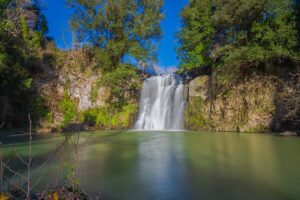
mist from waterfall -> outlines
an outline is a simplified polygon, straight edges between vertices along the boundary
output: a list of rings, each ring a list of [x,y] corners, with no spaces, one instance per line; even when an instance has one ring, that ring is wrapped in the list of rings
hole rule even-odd
[[[140,103],[140,107],[139,116],[137,121],[135,125],[135,130],[179,130],[183,129],[183,115],[185,103],[184,86],[179,75],[173,74],[165,74],[167,75],[156,76],[149,78],[144,81],[143,86]]]

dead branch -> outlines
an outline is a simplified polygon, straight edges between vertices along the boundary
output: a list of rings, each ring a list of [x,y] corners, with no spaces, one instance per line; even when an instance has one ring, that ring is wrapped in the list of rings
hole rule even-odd
[[[25,180],[27,180],[27,177],[20,173],[14,170],[9,166],[7,165],[3,162],[3,166],[6,167],[4,168],[11,172],[15,175],[16,175]]]
[[[30,198],[30,193],[31,189],[30,184],[30,177],[32,157],[32,123],[30,114],[28,114],[29,126],[29,153],[27,169],[27,193],[26,197],[27,195],[27,200],[31,199]]]

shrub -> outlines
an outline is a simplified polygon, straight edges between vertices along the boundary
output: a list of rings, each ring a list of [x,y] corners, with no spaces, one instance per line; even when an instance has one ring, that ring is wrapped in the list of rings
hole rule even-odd
[[[119,129],[128,128],[131,126],[138,109],[136,104],[128,104],[126,105],[125,105],[120,108],[115,107],[111,105],[109,106],[105,106],[97,108],[90,109],[85,111],[81,114],[81,121],[90,125],[96,125],[96,126],[108,129]]]
[[[133,99],[134,98],[137,91],[141,88],[141,84],[136,73],[135,69],[132,67],[125,67],[119,68],[120,69],[105,73],[104,74],[99,81],[99,85],[109,88],[110,94],[110,96],[108,100],[111,105],[112,103],[114,107],[115,106],[121,107],[127,103],[129,99]]]
[[[65,94],[65,96],[63,100],[59,103],[59,107],[63,115],[63,120],[61,124],[61,127],[65,127],[67,125],[73,120],[75,119],[77,111],[75,103],[71,100],[69,96]]]

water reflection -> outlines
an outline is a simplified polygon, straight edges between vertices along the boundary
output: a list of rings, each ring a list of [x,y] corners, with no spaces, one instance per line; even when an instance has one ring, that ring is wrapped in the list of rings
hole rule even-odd
[[[291,188],[291,183],[299,183],[295,177],[284,183],[283,179],[287,179],[290,173],[296,173],[293,175],[300,177],[294,167],[290,166],[289,169],[294,171],[282,171],[282,167],[290,163],[283,163],[282,159],[287,157],[282,156],[276,149],[282,146],[286,146],[284,155],[292,149],[287,147],[285,138],[280,138],[263,135],[241,135],[221,134],[204,135],[198,136],[190,135],[190,137],[186,137],[186,155],[189,155],[188,163],[194,175],[192,181],[192,186],[196,186],[195,190],[197,189],[196,197],[204,199],[296,199],[300,192],[295,186]],[[196,136],[198,140],[203,141],[200,148],[193,145]],[[292,160],[296,158],[292,156],[287,160]],[[299,139],[294,141],[299,145]]]
[[[74,153],[74,139],[70,140],[64,147],[59,155],[71,162],[77,159],[80,167],[78,172],[82,188],[92,197],[98,196],[100,191],[112,199],[273,199],[297,199],[300,195],[300,175],[299,171],[300,161],[300,140],[296,138],[284,138],[265,135],[232,134],[228,133],[222,134],[191,132],[99,132],[91,134],[82,134],[84,141],[89,141],[85,148],[79,150],[79,154]],[[57,144],[57,140],[52,138],[43,140],[34,141],[35,157],[42,158],[51,153]],[[62,157],[57,157],[41,170],[37,167],[34,176],[40,176],[44,175],[45,179],[41,184],[45,185],[53,178]],[[10,144],[5,150],[6,159],[13,159],[11,150],[17,148],[19,152],[26,149],[26,143]]]
[[[139,144],[138,148],[139,156],[137,162],[137,171],[138,181],[144,185],[140,189],[145,191],[140,193],[151,194],[151,198],[156,199],[185,199],[188,195],[188,187],[189,189],[188,178],[189,180],[185,163],[184,146],[182,138],[183,134],[171,133],[154,133],[150,134],[146,134],[139,139]]]

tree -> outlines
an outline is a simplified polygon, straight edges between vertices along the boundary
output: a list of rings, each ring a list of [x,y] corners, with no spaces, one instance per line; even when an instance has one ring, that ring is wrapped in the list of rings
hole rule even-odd
[[[163,0],[68,0],[75,12],[70,21],[72,28],[75,32],[79,41],[90,46],[93,52],[93,56],[102,72],[99,83],[110,90],[110,98],[107,100],[120,108],[127,103],[128,95],[138,89],[139,85],[136,84],[138,76],[136,74],[134,63],[144,62],[145,63],[155,60],[156,41],[161,37],[160,23],[163,17],[162,10]]]
[[[154,58],[154,41],[160,38],[161,34],[160,26],[160,22],[163,17],[162,12],[162,0],[68,0],[75,12],[71,20],[71,26],[77,34],[79,41],[90,44],[91,46],[95,48],[95,54],[98,59],[99,65],[103,71],[115,70],[123,65],[125,56],[140,61],[147,61]]]
[[[263,64],[263,66],[270,65],[281,62],[288,59],[293,60],[295,57],[295,49],[297,42],[297,37],[295,15],[291,1],[283,0],[265,0],[261,1],[251,0],[231,0],[226,2],[219,0],[216,6],[216,11],[213,16],[214,20],[214,26],[217,27],[217,36],[216,47],[212,52],[212,57],[215,61],[219,57],[221,61],[221,65],[235,67],[238,71],[242,68],[248,68]]]
[[[293,62],[297,57],[297,39],[296,18],[294,6],[295,2],[291,0],[226,0],[200,1],[191,0],[189,6],[182,12],[187,14],[190,9],[189,17],[183,16],[184,25],[182,30],[179,35],[181,40],[181,49],[185,50],[183,55],[193,55],[198,59],[199,66],[208,64],[203,62],[201,58],[210,58],[212,60],[211,65],[218,70],[220,75],[229,80],[238,79],[241,75],[243,76],[256,69],[262,70],[268,68],[273,68],[277,65],[284,62],[289,61]],[[181,56],[181,59],[183,68],[189,64],[193,67],[197,67],[197,63],[191,65],[193,62],[192,56]],[[201,47],[206,46],[205,51],[197,51],[197,45]],[[187,48],[194,40],[193,48]],[[190,12],[196,8],[197,12]],[[185,67],[189,70],[192,67]],[[188,38],[184,40],[181,38]]]
[[[298,35],[298,50],[300,50],[300,0],[295,0],[295,7],[294,5],[296,16],[297,27]]]
[[[35,4],[25,0],[16,0],[12,1],[8,0],[2,0],[0,3],[0,104],[2,105],[0,109],[0,122],[5,121],[7,125],[20,126],[22,122],[20,124],[21,119],[25,119],[28,113],[32,111],[34,119],[40,113],[34,113],[41,102],[41,100],[35,93],[32,87],[33,79],[38,67],[38,51],[41,47],[46,31],[47,24],[41,12],[38,9]],[[44,20],[38,20],[43,18]],[[37,19],[34,21],[31,19]]]
[[[178,33],[177,37],[179,38],[180,45],[178,51],[180,62],[181,69],[188,71],[192,70],[192,69],[210,65],[212,60],[209,57],[209,52],[212,46],[212,38],[214,31],[212,20],[213,9],[211,0],[190,0],[188,6],[181,12],[182,22],[182,30]]]

